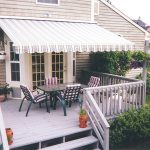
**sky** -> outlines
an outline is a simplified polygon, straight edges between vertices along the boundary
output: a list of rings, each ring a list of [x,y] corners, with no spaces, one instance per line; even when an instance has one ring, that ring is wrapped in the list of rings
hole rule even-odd
[[[140,17],[142,21],[143,21],[149,25],[150,25],[150,0],[110,0],[112,4],[125,14],[126,14],[129,18],[137,20]]]

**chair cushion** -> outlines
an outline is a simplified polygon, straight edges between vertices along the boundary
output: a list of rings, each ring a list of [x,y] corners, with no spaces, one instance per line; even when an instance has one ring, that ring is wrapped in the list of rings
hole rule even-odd
[[[45,100],[47,98],[47,94],[37,94],[39,95],[35,95],[34,98],[34,102],[39,102]]]
[[[100,78],[98,77],[92,76],[91,75],[90,80],[88,84],[89,87],[96,87],[100,85]]]

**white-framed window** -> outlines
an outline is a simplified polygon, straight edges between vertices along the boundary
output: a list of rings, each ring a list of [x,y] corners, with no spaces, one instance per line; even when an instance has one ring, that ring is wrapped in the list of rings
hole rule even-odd
[[[19,58],[20,60],[19,55],[20,54],[16,54],[13,50],[13,42],[10,42],[10,60],[11,74],[11,81],[20,81],[20,63]]]
[[[94,0],[94,15],[99,15],[99,0]]]
[[[36,3],[39,4],[44,4],[53,5],[51,4],[58,5],[59,4],[59,0],[36,0]]]

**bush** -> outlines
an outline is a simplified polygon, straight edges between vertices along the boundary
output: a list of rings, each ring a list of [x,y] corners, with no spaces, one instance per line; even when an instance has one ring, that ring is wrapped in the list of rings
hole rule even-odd
[[[125,75],[128,70],[132,68],[144,67],[143,66],[144,61],[148,58],[146,54],[144,52],[140,51],[133,51],[135,52],[127,51],[120,51],[122,52],[116,51],[112,51],[110,52],[99,52],[93,53],[95,52],[90,53],[91,69],[93,71],[109,73],[114,74],[121,75]]]
[[[124,148],[132,145],[135,143],[145,141],[143,140],[148,140],[150,137],[150,105],[147,105],[138,110],[131,110],[127,112],[124,113],[117,118],[113,121],[110,122],[110,147],[113,148],[119,148],[124,147]]]

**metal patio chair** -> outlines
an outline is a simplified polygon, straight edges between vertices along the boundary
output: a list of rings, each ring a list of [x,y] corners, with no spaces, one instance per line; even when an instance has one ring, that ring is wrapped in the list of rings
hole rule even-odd
[[[64,116],[67,116],[66,109],[66,105],[69,105],[70,108],[72,104],[72,102],[78,101],[80,103],[80,107],[82,107],[82,101],[80,97],[79,96],[81,88],[81,85],[80,84],[76,84],[74,85],[68,85],[64,91],[58,91],[57,93],[57,97],[55,101],[54,102],[54,109],[56,109],[56,104],[58,99],[60,101],[63,108],[64,114]]]
[[[25,97],[22,99],[19,109],[19,113],[21,111],[22,105],[25,99],[30,102],[26,113],[26,117],[27,117],[32,104],[38,104],[36,103],[42,104],[40,103],[44,101],[46,105],[46,108],[47,112],[50,112],[50,109],[49,111],[47,101],[48,97],[47,99],[47,94],[41,93],[43,94],[39,93],[35,95],[34,96],[33,91],[32,93],[28,87],[24,85],[20,85],[20,87]]]

